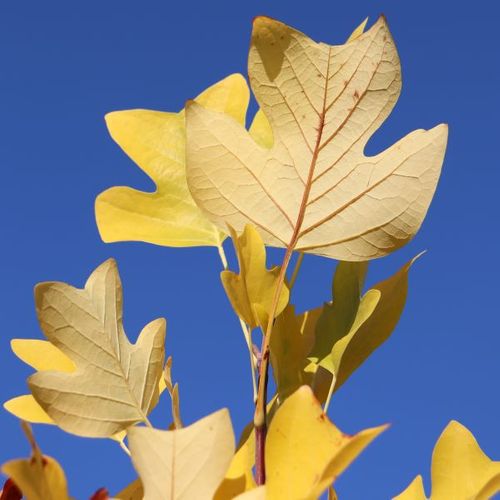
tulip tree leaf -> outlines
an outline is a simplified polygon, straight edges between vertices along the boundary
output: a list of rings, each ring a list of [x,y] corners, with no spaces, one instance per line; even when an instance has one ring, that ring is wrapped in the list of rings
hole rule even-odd
[[[399,56],[384,18],[380,18],[369,30],[343,45],[335,46],[315,42],[305,35],[275,20],[258,16],[254,22],[248,65],[251,87],[272,129],[273,145],[269,150],[256,143],[241,124],[227,116],[191,102],[186,110],[187,154],[187,176],[192,195],[211,221],[223,229],[229,224],[239,233],[247,223],[253,223],[267,244],[349,261],[363,261],[385,255],[407,243],[415,234],[423,221],[438,181],[447,140],[447,125],[440,125],[427,131],[417,129],[383,152],[371,157],[363,155],[366,143],[388,116],[396,103],[402,87]]]
[[[146,416],[157,403],[164,356],[165,321],[161,319],[153,321],[144,328],[135,345],[130,344],[123,330],[122,317],[122,288],[116,265],[113,260],[108,260],[94,271],[87,281],[84,289],[78,289],[64,283],[54,282],[40,283],[35,289],[36,308],[41,327],[50,342],[74,362],[77,371],[71,372],[55,370],[37,372],[28,379],[29,386],[36,401],[57,425],[68,432],[84,436],[109,437],[137,422],[145,420]]]
[[[432,479],[432,500],[466,500],[470,499],[479,500],[487,500],[500,491],[500,462],[489,459],[480,448],[476,440],[470,431],[458,422],[451,421],[438,439],[432,457],[431,475]],[[405,491],[393,499],[395,500],[425,500],[426,497],[421,476],[417,476]]]
[[[266,442],[266,498],[291,498],[314,499],[319,497],[362,451],[368,444],[387,427],[383,426],[364,430],[353,436],[345,435],[327,418],[309,386],[303,386],[288,398],[277,410],[271,422]]]
[[[182,247],[204,245],[219,246],[226,236],[210,222],[196,205],[188,190],[185,169],[185,119],[183,110],[178,113],[171,113],[139,109],[108,113],[105,118],[111,136],[125,152],[156,184],[156,192],[150,193],[126,187],[113,187],[102,193],[96,199],[96,219],[101,236],[105,242],[132,240],[143,241],[166,246]],[[206,90],[195,99],[201,105],[226,114],[244,124],[249,95],[248,87],[242,75],[234,73]]]
[[[265,247],[259,234],[251,225],[246,225],[243,232],[239,237],[231,228],[232,236],[239,265],[239,274],[226,270],[221,273],[221,279],[227,295],[236,313],[242,320],[253,328],[267,324],[267,313],[271,306],[278,280],[279,268],[275,267],[269,270],[266,267],[266,254]],[[289,298],[289,289],[283,285],[275,315],[279,315],[286,306]]]
[[[129,444],[133,463],[142,481],[144,489],[144,500],[184,500],[212,498],[217,488],[223,479],[234,453],[234,436],[228,411],[221,410],[182,429],[166,431],[141,427],[132,427],[128,432]]]
[[[315,346],[311,353],[310,358],[316,366],[320,366],[332,373],[336,377],[334,390],[338,390],[350,376],[382,343],[386,341],[394,330],[404,309],[408,288],[408,271],[418,256],[406,264],[395,274],[388,279],[377,284],[365,293],[360,301],[359,295],[362,285],[352,285],[359,282],[359,270],[355,272],[355,267],[351,267],[351,273],[348,267],[341,267],[344,263],[340,263],[334,279],[334,296],[333,305],[326,304],[322,315],[318,321],[315,334]],[[338,308],[335,297],[341,298],[342,305]],[[345,279],[339,280],[337,276],[341,271]],[[341,318],[335,319],[337,309]],[[349,279],[351,286],[345,284]],[[355,291],[346,293],[350,288]],[[318,392],[323,392],[318,386]],[[344,313],[350,311],[349,315]]]

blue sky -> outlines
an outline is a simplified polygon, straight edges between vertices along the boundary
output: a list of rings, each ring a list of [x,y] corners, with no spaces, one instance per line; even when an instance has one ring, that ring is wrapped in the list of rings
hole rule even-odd
[[[2,236],[0,268],[0,400],[26,392],[25,380],[31,371],[11,354],[8,341],[15,337],[42,338],[33,307],[33,284],[46,280],[60,280],[81,286],[92,269],[111,255],[117,259],[124,285],[126,331],[133,340],[144,324],[159,316],[168,317],[167,352],[174,357],[174,377],[180,384],[182,416],[189,423],[223,406],[229,406],[237,434],[252,415],[251,392],[245,347],[238,325],[219,282],[220,263],[214,248],[172,249],[137,243],[103,244],[94,223],[93,204],[96,194],[115,184],[150,190],[153,183],[112,143],[102,118],[108,111],[138,107],[174,111],[207,86],[232,72],[245,72],[252,17],[261,14],[273,16],[324,42],[339,43],[368,15],[372,23],[381,12],[386,15],[398,47],[403,65],[403,93],[392,115],[369,143],[367,153],[376,153],[415,128],[429,128],[443,121],[451,125],[448,151],[437,194],[420,233],[405,249],[370,265],[369,284],[392,274],[401,264],[425,248],[429,251],[411,270],[408,304],[394,336],[368,360],[333,398],[330,414],[339,427],[348,433],[390,421],[392,425],[337,482],[338,493],[348,499],[385,499],[400,492],[417,473],[423,473],[428,486],[431,452],[436,439],[450,418],[469,426],[488,455],[500,459],[500,401],[497,395],[500,354],[500,330],[496,322],[499,274],[496,260],[500,252],[498,196],[500,177],[497,157],[500,74],[497,19],[500,12],[497,2],[403,1],[395,0],[336,2],[323,0],[175,2],[115,0],[81,2],[18,0],[0,4],[0,157],[2,165]],[[135,476],[126,456],[110,441],[75,438],[54,428],[39,426],[34,429],[44,452],[57,458],[65,468],[73,496],[84,499],[102,485],[115,492]],[[329,298],[334,261],[312,256],[306,258],[293,297],[299,309],[314,307]],[[0,462],[29,452],[16,420],[2,410]],[[169,424],[166,404],[154,413],[157,426]],[[271,259],[278,263],[281,252],[271,251]]]

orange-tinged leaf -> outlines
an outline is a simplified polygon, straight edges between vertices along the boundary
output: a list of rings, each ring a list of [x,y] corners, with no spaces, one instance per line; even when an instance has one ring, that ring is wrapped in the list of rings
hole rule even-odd
[[[257,17],[254,22],[248,67],[251,87],[272,129],[273,143],[270,149],[260,146],[237,121],[192,102],[186,109],[188,183],[193,197],[212,222],[222,228],[230,225],[240,232],[248,222],[255,225],[267,244],[349,261],[363,261],[385,255],[407,243],[416,233],[423,221],[438,181],[447,140],[447,125],[440,125],[427,131],[417,129],[386,150],[372,157],[364,156],[365,144],[393,110],[401,89],[401,72],[398,54],[385,20],[382,16],[370,29],[343,45],[335,46],[315,42],[296,30],[267,17]]]

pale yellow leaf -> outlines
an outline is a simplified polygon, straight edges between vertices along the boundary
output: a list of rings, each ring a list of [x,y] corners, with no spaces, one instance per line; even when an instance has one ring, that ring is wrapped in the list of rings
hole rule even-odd
[[[41,326],[49,341],[75,362],[77,370],[71,373],[56,370],[37,372],[27,380],[35,399],[59,427],[67,431],[81,436],[108,437],[137,422],[145,420],[146,416],[157,403],[159,395],[159,385],[164,357],[165,321],[161,319],[153,321],[144,328],[135,345],[130,344],[123,330],[122,315],[122,288],[115,262],[109,259],[94,271],[87,281],[84,289],[78,289],[64,283],[50,282],[37,285],[35,295],[38,317]]]
[[[225,290],[235,311],[241,319],[251,327],[254,328],[260,325],[266,325],[268,320],[267,316],[273,300],[278,281],[279,267],[268,270],[266,266],[266,252],[264,244],[257,230],[250,225],[246,225],[242,234],[238,236],[231,228],[231,231],[239,266],[239,274],[226,270],[221,273],[221,279]],[[287,304],[289,297],[289,289],[283,285],[276,310],[276,316],[280,314]]]
[[[221,410],[180,430],[165,431],[141,427],[134,427],[128,430],[129,444],[133,463],[142,481],[145,500],[202,500],[212,498],[217,488],[223,479],[234,453],[234,435],[227,410]]]
[[[277,410],[270,424],[266,444],[266,499],[311,499],[319,497],[375,437],[387,427],[385,426],[365,430],[353,436],[344,434],[330,422],[308,386],[303,386],[288,398]]]
[[[151,193],[125,187],[114,187],[100,194],[95,201],[96,218],[101,237],[107,242],[130,240],[144,241],[160,245],[177,247],[205,245],[219,246],[225,236],[204,215],[194,202],[188,190],[185,169],[185,137],[184,112],[174,113],[138,109],[109,113],[105,118],[111,136],[125,152],[156,184],[156,191]],[[233,74],[205,90],[196,100],[201,105],[226,114],[244,124],[249,95],[248,87],[242,75]]]
[[[31,458],[25,459],[12,460],[2,465],[1,472],[11,478],[23,494],[23,498],[27,500],[69,500],[66,478],[63,470],[56,460],[48,456],[42,454],[35,442],[29,426],[25,425],[24,427],[32,446],[32,454]]]
[[[431,472],[432,488],[431,500],[487,500],[500,491],[500,461],[493,461],[486,456],[469,430],[456,421],[451,421],[439,438],[433,451]],[[420,476],[417,477],[407,489],[395,498],[395,500],[425,500],[425,494]]]
[[[366,143],[393,110],[401,89],[401,72],[398,54],[384,18],[380,18],[369,30],[344,45],[334,46],[315,42],[305,35],[273,19],[257,16],[254,24],[248,64],[251,87],[272,129],[273,145],[269,150],[256,143],[241,124],[231,118],[193,103],[188,106],[186,113],[188,182],[194,199],[212,221],[222,229],[229,224],[239,233],[248,222],[257,227],[266,244],[352,261],[367,260],[385,255],[407,243],[416,233],[423,221],[438,181],[447,140],[447,125],[440,125],[430,130],[416,130],[379,154],[369,157],[364,154]]]

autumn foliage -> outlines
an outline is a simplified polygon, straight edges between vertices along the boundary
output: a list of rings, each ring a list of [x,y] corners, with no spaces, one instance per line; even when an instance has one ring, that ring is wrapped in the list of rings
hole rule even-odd
[[[248,63],[250,87],[260,107],[247,131],[245,124],[250,91],[244,76],[233,74],[210,87],[176,113],[137,109],[109,113],[105,119],[112,138],[157,185],[152,193],[116,186],[96,196],[96,222],[104,242],[135,240],[173,247],[216,246],[222,263],[221,282],[237,318],[248,350],[249,372],[253,386],[255,410],[237,445],[228,409],[222,409],[186,426],[181,419],[179,388],[171,376],[172,359],[165,356],[166,319],[151,319],[132,344],[124,331],[122,285],[115,260],[100,263],[81,287],[59,282],[39,283],[35,289],[35,305],[44,340],[12,339],[12,352],[35,371],[28,379],[29,393],[6,401],[4,408],[21,420],[32,450],[30,457],[5,463],[1,469],[8,478],[0,499],[63,500],[71,498],[64,473],[56,460],[41,453],[29,424],[50,424],[79,436],[113,439],[129,456],[139,476],[120,492],[95,491],[92,499],[118,498],[123,500],[202,499],[313,499],[325,494],[335,499],[334,481],[387,426],[378,425],[347,436],[326,416],[335,391],[394,332],[408,295],[408,276],[418,255],[387,279],[367,287],[365,280],[369,260],[389,255],[412,239],[422,224],[438,183],[447,143],[447,125],[441,124],[429,130],[415,130],[373,157],[363,154],[367,141],[391,113],[401,91],[401,69],[396,47],[383,16],[367,30],[365,20],[341,46],[318,43],[291,27],[264,16],[254,20]],[[432,500],[487,499],[500,489],[500,464],[486,457],[469,431],[453,420],[438,440],[432,458]],[[302,260],[311,254],[337,260],[331,296],[312,310],[298,311],[290,301]],[[172,425],[163,429],[153,428],[148,416],[162,397],[171,399]],[[395,499],[420,500],[427,498],[420,475]],[[269,269],[266,263],[266,246],[283,248],[282,265]],[[238,261],[238,270],[228,268],[223,243],[230,236]],[[269,376],[274,377],[276,393],[268,394]]]

